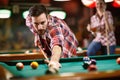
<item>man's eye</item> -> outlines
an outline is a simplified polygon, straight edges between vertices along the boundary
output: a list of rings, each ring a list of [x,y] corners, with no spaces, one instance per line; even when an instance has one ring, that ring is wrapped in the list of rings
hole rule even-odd
[[[36,25],[40,25],[38,23],[34,23]]]
[[[41,22],[42,26],[45,22]]]

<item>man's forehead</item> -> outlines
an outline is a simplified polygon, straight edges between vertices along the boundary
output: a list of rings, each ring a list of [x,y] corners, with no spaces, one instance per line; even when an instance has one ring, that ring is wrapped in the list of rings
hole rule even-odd
[[[46,16],[40,15],[42,16],[32,17],[31,16],[32,20],[38,21],[42,22],[40,21],[44,21],[48,18]]]

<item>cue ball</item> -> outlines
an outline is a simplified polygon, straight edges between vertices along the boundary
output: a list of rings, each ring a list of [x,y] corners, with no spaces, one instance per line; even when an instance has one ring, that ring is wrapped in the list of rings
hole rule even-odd
[[[96,65],[91,64],[90,66],[89,64],[88,71],[96,71],[97,69]]]
[[[118,65],[119,64],[120,66],[120,57],[118,57],[116,61]]]
[[[25,67],[24,66],[22,62],[18,62],[16,65],[17,70],[21,70]]]
[[[39,65],[38,62],[33,61],[33,63],[32,61],[30,65],[32,69],[37,69]]]

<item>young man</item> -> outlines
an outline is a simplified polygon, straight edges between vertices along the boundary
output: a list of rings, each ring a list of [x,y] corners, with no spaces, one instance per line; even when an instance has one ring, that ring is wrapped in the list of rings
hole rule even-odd
[[[87,27],[88,31],[92,32],[93,35],[94,33],[95,38],[90,44],[88,47],[88,51],[87,54],[88,56],[92,56],[96,54],[96,52],[100,50],[101,48],[102,53],[105,53],[110,54],[115,53],[116,40],[115,38],[113,26],[113,18],[111,14],[111,12],[107,11],[106,10],[106,5],[104,1],[105,0],[96,0],[96,12],[97,10],[96,14],[91,17],[91,20]]]
[[[50,58],[50,61],[48,61],[48,66],[52,66],[56,68],[60,67],[59,59],[62,58],[71,57],[76,55],[76,49],[78,44],[77,39],[76,39],[74,34],[73,33],[69,28],[66,23],[62,20],[56,17],[55,17],[48,15],[48,13],[45,7],[46,6],[40,5],[34,5],[36,6],[32,6],[29,10],[29,14],[27,18],[26,19],[26,24],[34,34],[35,36],[35,46],[38,46],[47,56],[48,57]]]

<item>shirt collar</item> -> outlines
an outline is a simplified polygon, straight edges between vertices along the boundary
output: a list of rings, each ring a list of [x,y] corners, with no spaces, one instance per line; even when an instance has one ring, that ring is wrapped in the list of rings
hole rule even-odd
[[[103,17],[103,15],[100,17],[98,13],[94,14],[101,20]]]

